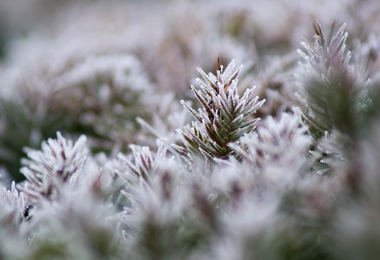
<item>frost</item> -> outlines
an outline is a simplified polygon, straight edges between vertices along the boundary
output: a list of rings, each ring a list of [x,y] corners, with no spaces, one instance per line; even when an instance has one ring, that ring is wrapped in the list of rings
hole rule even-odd
[[[29,158],[22,161],[24,166],[21,170],[27,181],[20,186],[20,188],[33,202],[38,204],[40,200],[46,199],[51,200],[55,200],[59,198],[59,191],[62,185],[69,184],[75,181],[75,180],[81,172],[87,155],[87,149],[85,145],[86,137],[81,136],[74,145],[71,141],[67,141],[58,131],[57,136],[57,140],[50,139],[46,142],[42,143],[42,151],[38,151],[26,148],[25,150]]]
[[[376,0],[294,1],[235,0],[219,1],[57,1],[36,0],[20,1],[4,0],[0,5],[0,259],[223,259],[345,259],[379,259],[380,232],[376,225],[380,218],[379,168],[380,140],[379,56],[380,6]]]

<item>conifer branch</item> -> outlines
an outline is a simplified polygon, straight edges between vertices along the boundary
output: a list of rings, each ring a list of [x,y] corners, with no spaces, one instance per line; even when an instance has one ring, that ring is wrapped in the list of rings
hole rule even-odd
[[[325,131],[331,132],[334,128],[344,134],[352,135],[355,134],[358,123],[365,109],[370,101],[366,96],[366,82],[363,82],[355,73],[355,67],[350,63],[351,57],[351,52],[346,49],[346,42],[348,34],[345,30],[346,24],[337,27],[335,21],[332,25],[329,33],[325,33],[320,24],[317,21],[314,25],[315,35],[315,40],[314,44],[303,41],[304,51],[299,51],[304,60],[302,64],[303,67],[302,76],[299,76],[299,87],[298,94],[304,106],[304,113],[306,120],[311,126],[312,134],[319,138],[323,136]]]
[[[57,131],[57,140],[50,139],[46,142],[42,142],[42,151],[25,148],[27,154],[30,159],[23,159],[21,163],[25,166],[20,171],[26,177],[26,182],[19,186],[20,190],[24,192],[31,200],[34,203],[38,204],[41,199],[53,200],[58,198],[59,189],[66,183],[70,182],[74,175],[81,171],[85,162],[87,151],[85,144],[86,137],[82,135],[74,145],[70,140],[68,141]]]
[[[229,144],[238,143],[239,138],[245,134],[253,130],[258,119],[248,121],[247,118],[254,113],[262,106],[265,100],[259,101],[259,98],[254,96],[254,87],[246,90],[241,98],[239,95],[237,87],[239,75],[242,67],[234,71],[235,63],[233,60],[224,70],[219,61],[216,75],[211,73],[207,74],[198,67],[198,71],[204,80],[197,80],[200,86],[199,90],[191,86],[192,91],[201,105],[201,108],[196,111],[189,105],[183,101],[181,102],[191,115],[193,115],[197,122],[193,122],[192,127],[185,127],[181,132],[183,138],[183,142],[188,152],[193,153],[200,152],[207,157],[224,158],[234,154],[234,150],[230,148]]]

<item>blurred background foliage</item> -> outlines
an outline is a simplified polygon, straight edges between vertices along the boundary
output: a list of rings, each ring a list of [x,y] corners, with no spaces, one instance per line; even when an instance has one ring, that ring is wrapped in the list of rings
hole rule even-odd
[[[142,131],[135,118],[139,117],[158,128],[157,118],[153,120],[153,113],[164,119],[178,111],[178,106],[170,106],[161,101],[174,94],[174,100],[185,99],[195,101],[188,87],[197,75],[194,67],[201,67],[206,71],[215,71],[215,61],[219,56],[224,64],[234,58],[238,64],[244,64],[240,91],[257,84],[257,94],[268,101],[258,113],[262,119],[269,115],[275,117],[298,103],[293,82],[300,56],[296,53],[302,39],[312,40],[313,31],[309,29],[317,17],[323,25],[330,25],[334,20],[347,22],[347,30],[351,33],[347,43],[354,47],[354,41],[366,42],[369,36],[379,33],[377,13],[380,8],[375,1],[344,0],[334,1],[283,1],[279,0],[231,1],[147,1],[68,1],[28,0],[17,1],[5,0],[0,3],[0,81],[0,163],[13,178],[21,180],[18,170],[23,147],[38,147],[41,141],[54,136],[57,129],[75,138],[79,133],[88,135],[93,151],[103,151],[111,155],[127,150],[129,143],[152,144],[153,136]],[[136,80],[121,84],[116,77],[120,77],[117,66],[112,69],[103,71],[93,64],[104,64],[114,57],[130,56],[135,60],[128,69]],[[372,56],[376,56],[376,46],[370,46]],[[175,125],[165,126],[168,131],[175,130]],[[63,78],[71,76],[73,80],[65,83]],[[139,68],[134,72],[135,63]],[[376,40],[370,44],[377,45]],[[115,58],[114,63],[120,62]]]

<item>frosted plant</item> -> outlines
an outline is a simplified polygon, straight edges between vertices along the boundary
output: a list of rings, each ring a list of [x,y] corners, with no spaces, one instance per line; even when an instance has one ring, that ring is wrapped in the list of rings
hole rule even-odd
[[[240,161],[233,164],[237,177],[232,179],[234,188],[231,190],[238,190],[240,194],[253,192],[258,194],[272,196],[273,194],[281,193],[300,179],[305,173],[308,164],[307,153],[311,145],[311,139],[307,128],[302,122],[299,113],[291,114],[283,113],[278,120],[268,117],[262,121],[256,131],[245,135],[241,137],[239,145],[229,145],[236,153]]]
[[[149,99],[143,98],[143,94],[147,96],[152,96],[152,86],[144,72],[138,59],[131,55],[93,55],[77,62],[72,68],[55,79],[54,94],[51,98],[51,102],[55,104],[57,110],[64,111],[73,118],[79,118],[79,123],[86,128],[90,128],[96,136],[100,136],[99,146],[112,150],[112,145],[105,143],[108,138],[120,146],[126,146],[131,140],[129,135],[124,135],[125,130],[134,131],[133,119],[137,116],[145,117],[156,101],[153,97]]]
[[[130,207],[126,208],[126,217],[129,219],[136,219],[136,211],[142,210],[146,213],[149,212],[153,213],[161,211],[159,209],[162,205],[163,201],[170,200],[172,193],[172,183],[174,175],[171,173],[177,170],[172,160],[168,161],[165,157],[166,153],[166,149],[161,142],[156,154],[153,154],[148,147],[135,146],[131,146],[133,157],[119,154],[119,159],[127,166],[127,170],[121,171],[117,170],[116,173],[122,177],[127,182],[123,193],[130,201]],[[134,221],[127,221],[127,225],[132,225]]]
[[[87,149],[85,145],[86,138],[83,136],[79,138],[77,142],[73,145],[72,141],[67,141],[58,131],[57,136],[57,140],[50,139],[46,142],[42,142],[42,151],[38,151],[26,148],[25,151],[27,152],[29,159],[23,159],[22,163],[24,166],[21,170],[27,180],[19,187],[30,199],[33,204],[39,204],[41,200],[58,200],[60,195],[60,190],[65,184],[74,182],[75,180],[81,172],[87,153]]]
[[[309,151],[311,166],[310,171],[319,175],[336,175],[341,169],[346,167],[347,161],[346,155],[343,150],[345,150],[343,145],[347,142],[347,139],[343,138],[341,132],[334,130],[330,132],[326,132],[313,144],[313,148]]]
[[[143,146],[143,147],[135,145],[130,145],[133,154],[134,162],[133,162],[127,157],[121,153],[117,157],[127,166],[128,172],[134,175],[135,177],[144,179],[144,180],[149,182],[150,172],[157,174],[158,167],[166,157],[166,152],[167,150],[162,142],[161,144],[160,142],[159,147],[154,159],[149,147]],[[121,176],[127,180],[129,179],[125,174],[127,173],[118,172]]]
[[[380,182],[379,167],[380,140],[379,129],[379,117],[376,117],[376,122],[366,131],[367,135],[357,142],[355,151],[350,151],[355,154],[347,162],[347,167],[341,169],[347,173],[342,180],[343,186],[346,190],[341,199],[344,203],[337,210],[337,214],[333,219],[332,231],[332,243],[336,249],[332,255],[338,259],[355,259],[359,258],[364,259],[378,258],[380,254],[376,246],[380,240],[380,229],[374,224],[380,217],[380,193],[379,186]]]
[[[193,116],[196,120],[191,127],[185,127],[181,132],[183,137],[183,141],[186,149],[180,149],[184,152],[196,153],[200,152],[207,157],[226,158],[235,152],[227,145],[238,142],[239,138],[245,134],[250,132],[255,128],[255,124],[259,119],[248,119],[256,110],[262,106],[264,100],[258,101],[259,98],[254,96],[254,88],[247,89],[244,93],[242,97],[239,96],[237,87],[239,74],[241,67],[234,71],[235,65],[233,60],[224,70],[218,61],[216,76],[211,73],[207,75],[202,69],[198,69],[204,81],[199,79],[200,91],[193,86],[190,87],[202,107],[197,111],[185,102],[181,101],[184,106]]]
[[[156,145],[156,138],[168,145],[173,144],[171,143],[178,144],[182,143],[181,135],[177,132],[175,130],[186,125],[188,125],[191,120],[191,116],[187,112],[175,99],[174,93],[170,93],[166,94],[160,94],[161,102],[158,107],[156,112],[152,114],[152,118],[149,119],[150,123],[139,117],[135,120],[142,126],[141,132],[142,134],[140,139],[139,137],[139,143],[142,144],[147,145],[152,147]]]
[[[255,200],[253,197],[245,196],[239,200],[242,206],[229,208],[222,218],[224,229],[223,235],[219,237],[216,244],[213,249],[216,259],[251,259],[260,258],[260,254],[270,253],[264,248],[267,246],[272,234],[275,233],[275,227],[277,220],[277,201],[263,200],[266,202]],[[274,247],[271,247],[270,252],[275,254],[277,250],[275,251]],[[269,256],[271,254],[267,254],[265,258]]]
[[[217,226],[216,211],[213,204],[209,199],[209,192],[198,184],[193,174],[187,172],[181,163],[173,157],[166,157],[166,148],[163,143],[159,143],[157,153],[152,152],[149,147],[132,146],[132,155],[128,156],[120,154],[119,159],[127,165],[127,170],[117,173],[128,182],[123,193],[131,203],[125,209],[122,220],[126,227],[126,237],[129,242],[131,258],[141,259],[152,258],[166,258],[197,259],[198,255],[203,255]]]
[[[301,1],[260,0],[212,1],[149,1],[149,8],[137,1],[107,1],[89,5],[90,1],[62,1],[30,0],[26,5],[6,0],[0,3],[4,7],[1,26],[10,36],[0,33],[0,52],[5,51],[0,68],[0,162],[14,177],[20,168],[18,164],[24,146],[29,158],[22,161],[26,182],[10,184],[0,196],[0,259],[317,259],[377,259],[380,231],[372,224],[379,220],[378,133],[379,103],[378,42],[379,6],[376,0]],[[310,17],[318,17],[322,24],[330,24],[332,20],[347,20],[348,38],[346,27],[335,24],[329,29],[315,23],[315,42],[303,42],[300,66],[296,66],[299,35],[311,38]],[[87,135],[89,150],[81,136],[77,142],[69,142],[57,133],[57,139],[44,142],[41,151],[34,150],[45,139],[54,136],[58,129],[70,136]],[[218,56],[226,60],[234,59],[246,68],[244,73],[232,63],[224,67],[219,63],[215,74],[203,72],[212,71],[212,62]],[[197,65],[201,76],[190,89],[185,87],[193,76],[192,68]],[[300,102],[294,96],[290,74],[297,72],[297,92]],[[23,13],[42,14],[31,20]],[[347,46],[358,41],[352,50],[352,58]],[[188,101],[179,103],[175,102],[179,95]],[[295,110],[293,106],[301,106],[302,116]],[[121,154],[129,144],[131,153]],[[93,154],[99,147],[105,154]],[[150,18],[141,22],[141,13]],[[255,95],[267,100],[265,105]],[[190,126],[190,116],[195,118]]]
[[[363,81],[370,79],[370,85],[378,84],[380,75],[378,71],[380,65],[378,61],[378,56],[380,49],[380,38],[372,33],[366,41],[354,40],[354,46],[352,54],[352,60],[355,64],[357,71],[357,76],[362,78]]]
[[[334,22],[329,31],[325,32],[319,23],[313,25],[316,33],[314,46],[303,41],[305,52],[299,51],[304,60],[298,76],[298,94],[303,105],[303,111],[305,120],[315,141],[314,147],[309,154],[316,160],[312,170],[319,173],[330,173],[344,165],[346,160],[352,163],[356,161],[354,157],[356,146],[355,142],[365,134],[366,125],[370,124],[378,106],[371,96],[369,91],[370,83],[363,68],[363,59],[367,59],[367,57],[358,58],[358,52],[354,55],[355,59],[351,61],[351,52],[346,50],[346,42],[348,34],[345,30],[345,24],[339,27]],[[352,164],[352,168],[357,167]]]
[[[126,156],[120,153],[118,156],[119,160],[127,167],[123,171],[116,169],[116,173],[127,182],[124,191],[122,192],[130,202],[130,207],[126,209],[127,217],[136,218],[129,213],[136,211],[140,207],[150,212],[154,212],[159,209],[162,202],[168,199],[172,196],[170,187],[173,177],[172,172],[178,170],[172,159],[165,158],[167,150],[163,143],[159,143],[158,150],[156,153],[151,152],[150,148],[145,146],[131,145],[132,155]],[[159,187],[159,194],[155,194],[154,187]]]
[[[130,200],[131,205],[126,207],[122,221],[127,225],[126,236],[129,246],[130,257],[136,259],[162,258],[185,259],[194,259],[205,250],[210,243],[216,224],[216,215],[206,193],[202,190],[191,185],[181,173],[182,169],[181,165],[172,158],[163,158],[158,151],[156,156],[146,147],[135,147],[133,152],[136,159],[119,157],[131,168],[120,175],[129,181],[123,193]],[[146,172],[148,172],[148,178],[144,177]],[[142,167],[143,163],[147,166]]]
[[[29,214],[31,209],[29,204],[26,198],[25,194],[19,192],[16,188],[15,182],[12,182],[10,191],[3,187],[2,198],[0,198],[0,204],[1,210],[0,217],[0,221],[4,223],[9,227],[13,227],[17,229],[21,224],[24,220],[29,218]]]
[[[42,201],[33,216],[32,220],[34,227],[30,235],[30,249],[29,256],[33,259],[38,259],[42,257],[48,257],[52,258],[61,257],[64,259],[72,258],[81,259],[105,259],[120,258],[123,250],[121,235],[117,227],[119,218],[118,218],[115,207],[110,203],[94,195],[91,190],[69,186],[65,186],[60,189],[60,201]]]
[[[242,157],[246,161],[253,163],[256,167],[263,168],[276,164],[281,168],[290,166],[294,163],[300,162],[300,156],[306,155],[306,154],[311,143],[307,127],[302,122],[299,113],[291,114],[283,113],[278,121],[268,116],[257,129],[254,133],[247,134],[240,139],[240,146],[235,145],[231,145]]]
[[[219,259],[230,259],[234,257],[238,259],[257,258],[279,259],[285,255],[290,258],[300,255],[308,259],[319,259],[325,257],[328,251],[328,242],[325,237],[327,228],[326,221],[332,217],[334,212],[336,195],[341,191],[336,188],[338,181],[323,181],[319,176],[306,174],[308,170],[308,157],[307,152],[312,144],[312,140],[307,127],[302,121],[300,114],[296,109],[293,114],[283,113],[279,119],[268,117],[262,121],[255,131],[240,138],[240,145],[231,145],[241,157],[240,161],[232,161],[231,168],[225,167],[223,171],[218,171],[217,178],[213,178],[214,185],[220,183],[225,185],[224,192],[229,198],[231,202],[224,206],[226,214],[222,220],[228,235],[221,238],[215,249]]]
[[[311,130],[314,135],[323,136],[324,131],[330,131],[336,129],[344,134],[355,135],[357,131],[358,125],[364,112],[368,108],[370,101],[367,96],[366,83],[357,78],[355,74],[355,68],[350,62],[351,56],[351,52],[346,50],[346,41],[348,34],[345,30],[345,24],[337,28],[334,22],[328,34],[324,31],[318,22],[314,25],[315,35],[315,45],[306,42],[302,42],[305,52],[299,51],[304,60],[303,64],[303,74],[299,76],[299,95],[305,107],[305,113],[306,117],[311,124]]]
[[[152,85],[143,69],[140,61],[125,48],[119,49],[119,44],[115,43],[110,46],[106,44],[113,41],[105,36],[99,36],[96,41],[102,39],[99,45],[95,44],[92,49],[88,47],[94,40],[88,35],[83,36],[81,31],[52,39],[41,37],[31,37],[17,42],[17,51],[12,52],[1,73],[5,79],[1,82],[0,95],[0,119],[3,125],[0,129],[0,140],[3,151],[0,155],[0,161],[15,178],[22,179],[18,172],[20,159],[23,155],[22,148],[26,146],[36,149],[43,140],[53,137],[57,131],[64,131],[75,135],[86,134],[89,140],[89,147],[109,152],[115,150],[115,154],[120,151],[121,147],[126,147],[138,135],[125,135],[124,131],[137,131],[137,125],[134,120],[137,115],[146,119],[155,108],[155,104],[159,103],[157,96],[151,95]],[[119,40],[125,44],[124,36],[120,36]],[[151,98],[141,98],[145,94]]]
[[[1,223],[7,223],[8,227],[16,227],[21,226],[19,233],[21,239],[29,239],[29,245],[27,253],[29,259],[40,259],[44,257],[59,257],[89,259],[120,257],[121,245],[121,234],[117,227],[119,220],[117,207],[121,206],[117,196],[120,187],[113,173],[113,168],[119,166],[111,161],[104,165],[100,166],[104,158],[86,158],[88,152],[85,143],[86,138],[82,136],[76,143],[65,139],[58,131],[56,140],[50,139],[42,144],[42,151],[37,151],[30,149],[26,149],[29,159],[23,160],[24,167],[21,171],[26,175],[26,181],[18,186],[22,191],[17,191],[14,183],[10,191],[4,190],[4,199],[0,199],[0,205],[5,215],[0,214]]]
[[[258,116],[265,118],[268,114],[275,117],[279,116],[284,112],[290,112],[294,104],[294,88],[290,83],[294,73],[295,64],[298,59],[298,55],[294,52],[280,57],[272,56],[265,57],[259,64],[254,64],[252,70],[247,76],[249,81],[258,86],[257,92],[260,97],[265,98],[266,102],[265,103],[258,112]],[[243,80],[247,81],[244,77]],[[252,79],[248,78],[252,77]]]
[[[308,163],[308,157],[307,153],[311,144],[311,138],[306,127],[302,122],[299,114],[295,111],[294,115],[285,113],[278,119],[273,119],[271,116],[264,119],[255,131],[247,134],[240,138],[240,144],[234,144],[229,146],[235,151],[237,159],[222,163],[212,176],[212,180],[210,181],[215,188],[225,194],[231,200],[234,205],[238,206],[246,196],[263,199],[266,198],[278,198],[291,187],[299,182],[306,174]]]
[[[39,95],[35,93],[28,88],[21,90],[19,95],[15,95],[14,98],[6,98],[5,95],[0,95],[0,109],[1,113],[0,117],[1,125],[0,130],[1,148],[0,162],[14,179],[19,180],[23,179],[19,172],[21,165],[20,160],[24,155],[22,151],[24,146],[32,147],[36,148],[42,141],[45,135],[54,135],[57,130],[56,128],[52,133],[51,130],[63,123],[57,118],[49,117],[45,117],[46,101],[44,95]],[[40,122],[44,119],[43,123]]]
[[[124,185],[124,181],[115,173],[115,168],[122,172],[126,167],[115,158],[111,158],[102,153],[87,157],[82,169],[73,182],[69,186],[76,190],[86,191],[87,192],[96,198],[102,201],[112,201],[116,207],[122,207],[124,202],[122,199],[121,189]]]

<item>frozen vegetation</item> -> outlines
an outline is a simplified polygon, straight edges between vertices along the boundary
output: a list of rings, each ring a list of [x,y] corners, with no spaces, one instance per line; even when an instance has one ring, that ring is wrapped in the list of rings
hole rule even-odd
[[[164,259],[279,260],[288,259],[367,260],[380,259],[380,108],[380,3],[376,0],[308,0],[165,1],[1,0],[0,8],[0,259],[137,259]]]

